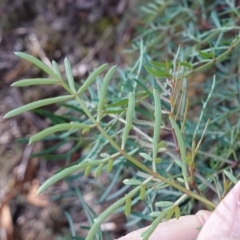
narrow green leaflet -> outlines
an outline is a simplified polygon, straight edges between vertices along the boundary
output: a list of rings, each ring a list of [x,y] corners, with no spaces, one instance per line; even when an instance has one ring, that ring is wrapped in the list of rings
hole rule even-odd
[[[167,63],[165,62],[159,62],[151,60],[150,62],[152,66],[156,67],[154,68],[159,68],[166,69]]]
[[[107,167],[107,171],[108,173],[112,171],[114,160],[112,157],[108,162]]]
[[[193,69],[193,66],[187,62],[180,62],[179,64],[182,66],[187,67],[185,68]]]
[[[92,167],[97,166],[102,162],[104,162],[104,160],[102,161],[97,160],[93,161],[87,161],[86,159],[86,161],[79,163],[81,164],[76,165],[66,168],[59,172],[54,175],[44,182],[39,189],[37,193],[37,195],[41,193],[45,190],[50,186],[57,182],[58,181],[75,172],[81,170],[85,169],[89,167]]]
[[[141,189],[140,190],[140,194],[139,195],[141,200],[143,200],[145,198],[146,194],[146,185],[142,185]]]
[[[226,170],[223,170],[224,174],[235,184],[237,184],[238,180],[233,174]]]
[[[50,68],[45,64],[36,58],[32,56],[25,53],[19,52],[15,52],[15,54],[21,58],[22,58],[32,63],[41,69],[48,74],[54,78],[57,78],[58,80],[58,75]]]
[[[93,167],[89,166],[85,169],[84,176],[87,177],[88,177],[91,172],[92,168]]]
[[[186,150],[182,134],[180,129],[175,121],[172,117],[173,116],[169,116],[170,121],[176,135],[177,140],[180,151],[182,162],[182,171],[186,186],[187,184],[188,186],[187,179],[187,161]]]
[[[66,57],[64,61],[65,68],[68,81],[70,89],[75,93],[76,93],[76,90],[73,76],[71,66],[69,61],[67,57]]]
[[[56,74],[58,75],[59,79],[62,79],[62,77],[57,63],[53,60],[52,63],[53,68]]]
[[[178,206],[175,206],[174,210],[175,212],[175,216],[178,220],[180,217],[180,210]]]
[[[170,220],[171,219],[175,212],[175,207],[171,208],[168,212],[166,217],[166,221]]]
[[[182,183],[184,183],[185,182],[183,178],[179,177],[178,176],[177,181],[178,181]]]
[[[209,52],[207,52],[199,51],[199,55],[204,59],[213,59],[215,57],[213,53]]]
[[[101,173],[103,169],[104,165],[103,163],[100,163],[96,169],[94,173],[95,178],[97,178]]]
[[[149,215],[154,218],[158,217],[162,212],[160,211],[153,211],[155,212],[151,212]]]
[[[145,159],[149,161],[152,161],[152,157],[149,155],[145,153],[139,153],[139,155],[143,157]]]
[[[105,152],[104,152],[100,154],[100,157],[103,158],[109,158],[110,156],[111,155]]]
[[[131,211],[131,198],[129,197],[127,197],[125,205],[125,216],[128,217],[130,215]]]
[[[78,123],[64,123],[62,124],[58,124],[54,126],[48,128],[34,135],[30,138],[29,143],[30,144],[34,142],[38,141],[56,132],[68,130],[71,130],[82,129],[88,126],[89,125]]]
[[[108,86],[111,79],[116,70],[116,68],[118,67],[114,66],[112,67],[111,67],[105,76],[103,80],[103,81],[102,85],[99,90],[99,95],[98,112],[97,121],[100,121],[105,100]]]
[[[51,98],[46,99],[33,102],[20,107],[16,109],[12,110],[5,115],[4,118],[9,118],[15,116],[24,112],[26,112],[43,106],[64,101],[67,101],[73,99],[74,96],[70,95],[65,95],[67,96],[63,96]]]
[[[164,71],[160,69],[155,69],[148,66],[145,66],[146,71],[150,74],[155,77],[169,77],[170,75],[169,73]]]
[[[134,179],[127,179],[123,180],[123,183],[126,185],[140,185],[142,182],[140,180]]]
[[[158,207],[168,207],[173,206],[174,203],[170,201],[161,201],[154,204]]]
[[[108,105],[107,107],[111,108],[112,107],[122,107],[123,105],[123,107],[127,106],[128,102],[128,99],[126,98],[127,99],[121,98],[120,102],[117,98],[117,101],[109,104]]]
[[[154,127],[154,124],[151,122],[146,120],[142,120],[136,119],[135,118],[134,123],[140,125],[150,126]]]
[[[178,159],[174,159],[174,161],[178,166],[182,168],[183,166],[183,165],[182,161]]]
[[[16,87],[22,87],[34,85],[39,85],[54,84],[59,83],[59,80],[58,79],[42,78],[34,78],[30,79],[26,79],[20,80],[11,84],[11,86]]]
[[[132,127],[132,121],[135,108],[135,98],[133,93],[131,92],[130,91],[129,96],[128,107],[126,117],[126,124],[123,132],[122,139],[122,143],[121,148],[124,149],[129,133]]]
[[[37,195],[38,195],[48,188],[48,187],[52,185],[58,181],[75,172],[88,166],[86,165],[90,163],[86,163],[84,164],[71,166],[71,167],[63,169],[63,170],[57,173],[44,182],[39,189],[37,193]]]
[[[166,148],[166,142],[162,141],[161,140],[158,144],[157,148],[159,149],[162,148]]]
[[[153,171],[157,172],[156,171],[156,160],[158,152],[159,147],[158,147],[160,135],[161,127],[161,110],[161,104],[159,92],[158,93],[157,89],[154,89],[153,92],[155,108],[154,114],[155,118],[154,128],[153,141]]]
[[[104,64],[102,65],[96,69],[93,73],[92,72],[84,83],[79,89],[77,92],[77,94],[81,94],[82,93],[86,90],[99,74],[105,70],[108,64]]]

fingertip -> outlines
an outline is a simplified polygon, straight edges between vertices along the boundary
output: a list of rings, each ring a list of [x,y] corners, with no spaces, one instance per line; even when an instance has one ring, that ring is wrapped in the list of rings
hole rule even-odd
[[[233,188],[219,204],[213,212],[203,227],[197,239],[199,240],[208,239],[240,239],[239,225],[240,219],[240,182],[238,182]]]
[[[195,214],[199,221],[202,226],[206,223],[210,216],[211,216],[212,212],[205,210],[201,210],[199,211]]]

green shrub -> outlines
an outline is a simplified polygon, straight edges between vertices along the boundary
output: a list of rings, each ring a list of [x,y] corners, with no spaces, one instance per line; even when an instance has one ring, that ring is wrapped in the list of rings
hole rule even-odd
[[[107,64],[102,65],[92,72],[83,84],[76,83],[73,78],[69,61],[65,59],[66,82],[60,73],[57,65],[53,60],[52,69],[32,56],[22,53],[15,53],[20,57],[32,63],[43,70],[50,77],[42,79],[29,79],[16,82],[13,86],[18,87],[42,84],[59,84],[66,90],[67,95],[45,99],[25,105],[6,114],[6,118],[50,104],[64,102],[65,112],[64,118],[48,113],[52,126],[32,136],[29,143],[41,140],[59,139],[59,145],[41,153],[44,157],[51,156],[57,148],[68,141],[74,142],[74,147],[66,156],[69,160],[73,154],[83,148],[87,149],[75,164],[62,169],[46,181],[39,189],[39,194],[51,185],[64,178],[70,183],[73,179],[77,179],[92,175],[97,178],[102,172],[107,172],[110,184],[101,188],[105,192],[98,191],[100,204],[114,198],[114,203],[98,216],[94,214],[90,207],[83,199],[79,188],[74,190],[84,209],[91,227],[86,239],[104,239],[100,227],[103,222],[116,211],[124,211],[130,220],[128,224],[129,228],[143,220],[152,221],[151,227],[143,234],[143,239],[147,239],[161,220],[191,213],[194,207],[198,209],[204,207],[212,211],[237,180],[239,174],[237,159],[238,161],[240,123],[239,118],[239,67],[238,58],[240,38],[237,22],[239,18],[239,8],[235,7],[233,1],[181,1],[177,4],[173,1],[155,1],[142,6],[144,19],[138,35],[133,41],[132,49],[128,53],[139,51],[139,57],[134,65],[121,70],[115,66],[109,68],[102,80],[102,73],[107,70]],[[201,85],[203,92],[189,99],[187,86],[189,80],[193,81],[197,73],[203,74],[205,81]],[[114,187],[123,180],[124,185],[111,196]],[[139,201],[143,202],[143,207],[130,211]],[[211,190],[214,197],[208,197]]]

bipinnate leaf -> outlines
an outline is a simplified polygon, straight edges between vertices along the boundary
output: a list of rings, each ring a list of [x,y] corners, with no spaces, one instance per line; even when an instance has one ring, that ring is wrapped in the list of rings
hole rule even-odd
[[[34,85],[41,85],[54,84],[59,83],[59,80],[58,79],[42,78],[33,78],[31,79],[25,79],[17,81],[12,84],[11,85],[11,86],[16,87],[22,87]]]
[[[95,70],[94,70],[93,74],[92,72],[82,86],[78,89],[77,94],[80,94],[84,92],[91,84],[99,74],[105,70],[108,64],[104,64],[102,65]]]
[[[15,54],[21,58],[22,58],[32,63],[41,69],[48,74],[54,78],[57,78],[58,80],[58,75],[50,68],[45,64],[36,58],[32,56],[25,53],[19,52],[15,52]]]
[[[30,144],[34,142],[38,141],[52,134],[60,131],[71,130],[82,129],[89,125],[78,123],[61,123],[63,124],[58,124],[56,125],[43,130],[40,132],[34,135],[30,138],[29,143]]]
[[[33,102],[20,107],[16,109],[12,110],[5,115],[4,118],[8,118],[21,114],[21,113],[29,111],[43,106],[49,105],[55,103],[66,101],[73,99],[74,96],[70,95],[65,95],[67,96],[62,96],[51,98],[46,99]]]
[[[75,93],[76,93],[76,90],[73,76],[71,66],[69,61],[67,57],[66,57],[64,61],[65,68],[68,81],[69,86],[71,90]]]

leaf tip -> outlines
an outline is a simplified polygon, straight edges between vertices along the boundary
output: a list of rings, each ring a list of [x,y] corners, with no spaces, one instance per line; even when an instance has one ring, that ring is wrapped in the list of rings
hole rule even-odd
[[[40,195],[42,192],[40,187],[35,195],[36,196]]]
[[[70,62],[69,61],[69,60],[67,56],[64,58],[64,62],[65,64]]]
[[[5,119],[9,118],[9,113],[5,114],[3,118]]]

